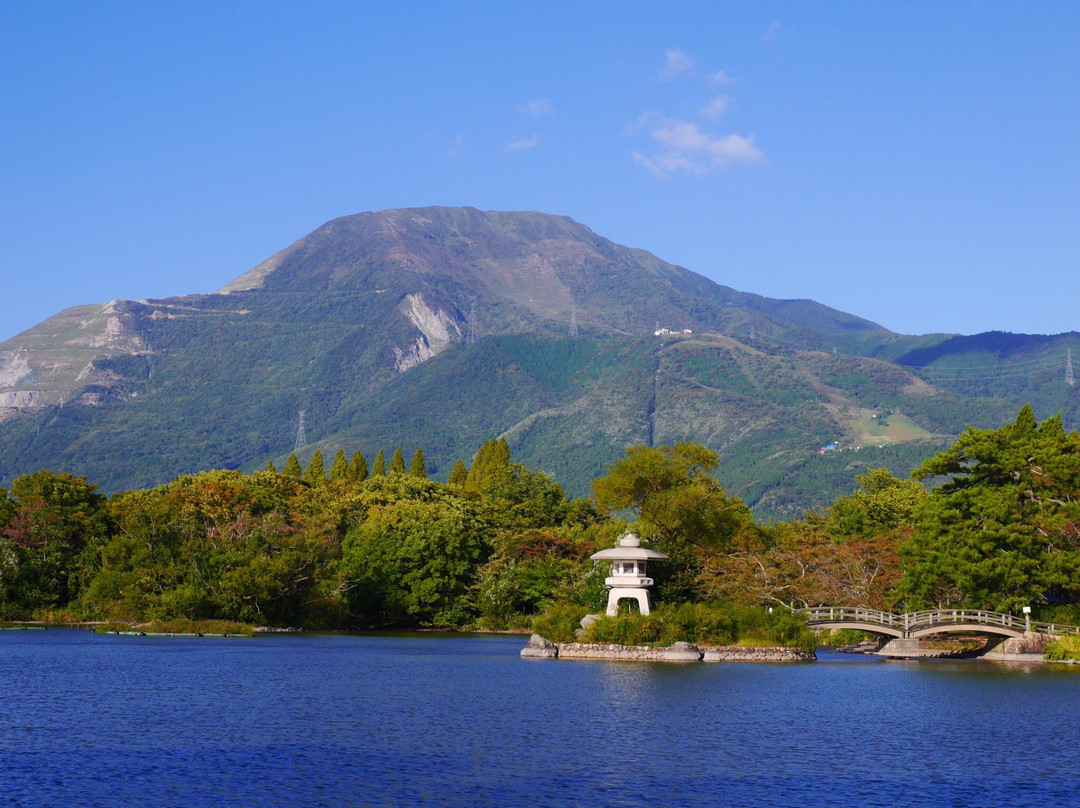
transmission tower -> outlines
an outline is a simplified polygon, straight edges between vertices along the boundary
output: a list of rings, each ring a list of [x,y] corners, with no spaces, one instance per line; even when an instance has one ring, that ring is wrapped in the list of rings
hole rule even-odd
[[[1073,386],[1075,383],[1071,354],[1071,349],[1067,349],[1067,359],[1065,375],[1065,380],[1068,385]]]
[[[576,313],[576,304],[572,309],[569,330],[569,336],[572,338],[577,338],[579,334]]]
[[[476,323],[476,304],[475,300],[471,305],[467,324],[466,345],[472,345],[476,343],[478,337]]]
[[[751,342],[756,341],[756,333],[754,325],[751,325],[750,330],[750,338]]]
[[[305,421],[305,411],[301,410],[299,412],[299,422],[295,446],[295,451],[299,451],[306,446]]]

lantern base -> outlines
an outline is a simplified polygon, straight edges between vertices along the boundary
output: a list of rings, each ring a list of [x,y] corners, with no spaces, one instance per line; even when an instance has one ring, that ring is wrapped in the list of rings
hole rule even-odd
[[[606,613],[607,617],[613,617],[617,615],[619,601],[623,599],[632,599],[638,602],[641,615],[645,616],[650,614],[648,591],[642,588],[617,587],[610,590]]]

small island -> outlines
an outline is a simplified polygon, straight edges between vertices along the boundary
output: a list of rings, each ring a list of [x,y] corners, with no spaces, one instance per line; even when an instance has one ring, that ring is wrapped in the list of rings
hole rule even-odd
[[[328,473],[316,449],[304,468],[294,453],[281,470],[219,471],[183,476],[163,486],[102,496],[87,479],[67,472],[42,471],[18,477],[0,497],[0,619],[51,625],[107,624],[102,631],[247,635],[258,630],[415,628],[521,632],[549,639],[564,660],[613,646],[638,650],[605,652],[652,659],[676,643],[689,643],[702,658],[756,658],[767,652],[741,649],[794,649],[804,659],[821,643],[855,647],[892,630],[892,655],[904,658],[973,653],[969,642],[1010,631],[998,657],[1034,653],[1059,662],[1079,657],[1080,552],[1067,533],[1080,521],[1080,507],[1068,493],[1080,486],[1071,473],[1080,435],[1065,432],[1056,417],[1038,424],[1026,406],[1013,423],[995,430],[968,430],[951,449],[926,460],[907,481],[879,468],[855,475],[856,488],[826,509],[789,522],[763,523],[712,476],[720,456],[699,444],[632,448],[593,483],[589,499],[570,499],[553,479],[513,461],[505,437],[484,442],[469,465],[458,461],[445,483],[429,479],[421,448],[407,465],[402,446],[369,462],[361,451],[338,451]],[[997,615],[995,630],[942,620],[918,638],[883,624],[828,625],[815,609],[866,609],[884,615],[940,613]],[[970,549],[989,540],[1001,551],[982,558]],[[998,512],[1002,524],[989,536],[983,515]],[[1023,559],[1007,577],[1003,559]],[[920,479],[947,480],[928,491]]]

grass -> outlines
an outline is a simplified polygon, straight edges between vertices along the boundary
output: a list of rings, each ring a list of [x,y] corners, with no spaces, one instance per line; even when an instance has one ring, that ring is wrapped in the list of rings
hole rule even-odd
[[[888,415],[887,419],[875,418],[855,420],[848,423],[857,443],[862,444],[903,443],[931,437],[931,433],[917,424],[905,415],[897,413]]]
[[[1080,660],[1080,636],[1071,635],[1069,636],[1063,636],[1056,640],[1047,644],[1045,648],[1047,660],[1054,661]]]
[[[813,651],[817,644],[816,637],[799,617],[781,610],[770,613],[764,608],[722,603],[684,603],[676,605],[662,605],[646,617],[636,613],[623,614],[613,618],[603,617],[590,625],[585,637],[586,642],[632,646],[667,646],[679,641],[711,646],[790,647]],[[534,632],[555,642],[573,641],[578,622],[585,613],[584,607],[557,607],[534,621]]]
[[[104,634],[119,632],[124,633],[137,632],[145,634],[213,635],[228,636],[254,636],[254,627],[247,624],[222,620],[201,620],[173,619],[154,621],[143,623],[111,622],[97,626],[94,632]]]

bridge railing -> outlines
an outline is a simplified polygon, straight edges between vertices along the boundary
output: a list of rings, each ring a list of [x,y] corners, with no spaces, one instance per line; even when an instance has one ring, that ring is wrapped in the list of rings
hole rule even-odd
[[[923,628],[941,624],[957,624],[961,623],[1003,627],[1021,631],[1025,630],[1025,622],[1024,618],[998,612],[983,610],[971,610],[954,609],[950,610],[928,610],[906,613],[905,617],[909,618],[911,628]]]
[[[946,609],[917,611],[900,614],[860,607],[839,607],[820,606],[794,610],[806,616],[808,621],[816,623],[835,622],[860,622],[909,631],[940,625],[944,626],[960,624],[1002,627],[1017,631],[1029,631],[1051,635],[1071,634],[1080,635],[1080,627],[1076,626],[1033,621],[1029,623],[1025,617],[985,610]]]
[[[898,615],[889,612],[861,607],[836,607],[820,606],[794,610],[797,612],[806,615],[809,622],[845,622],[849,621],[860,622],[865,622],[902,629],[906,628],[902,615]]]

